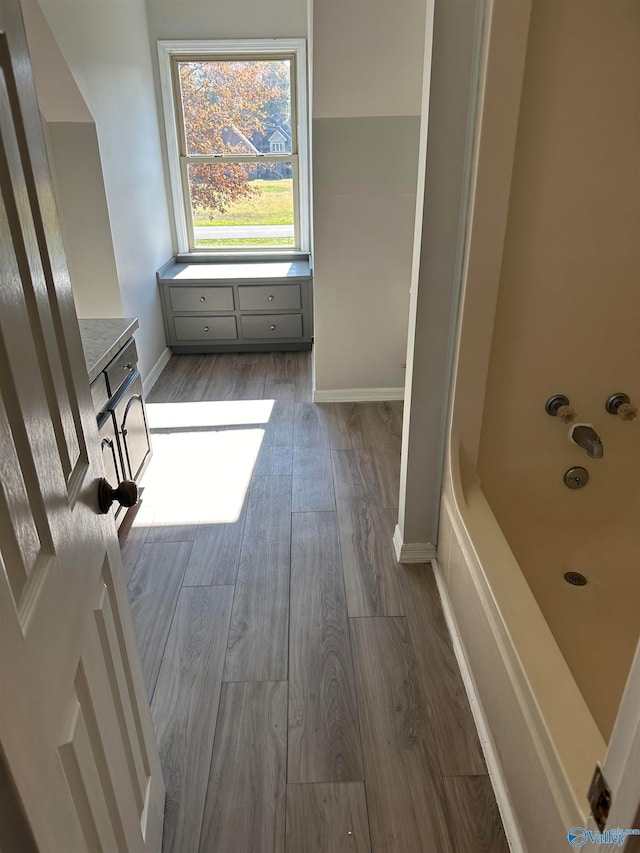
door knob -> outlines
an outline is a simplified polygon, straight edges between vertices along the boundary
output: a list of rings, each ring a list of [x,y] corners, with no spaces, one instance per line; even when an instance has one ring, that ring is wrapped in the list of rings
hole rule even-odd
[[[114,500],[119,502],[123,507],[132,507],[138,503],[138,486],[133,480],[124,480],[118,484],[117,488],[114,490],[105,478],[101,478],[98,483],[98,503],[101,514],[106,514],[112,506]]]

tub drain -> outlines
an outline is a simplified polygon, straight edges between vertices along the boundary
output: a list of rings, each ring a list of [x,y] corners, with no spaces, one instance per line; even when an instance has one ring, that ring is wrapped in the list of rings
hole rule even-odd
[[[587,578],[582,574],[578,572],[573,571],[569,571],[564,574],[564,578],[569,584],[577,586],[583,586],[587,584]]]

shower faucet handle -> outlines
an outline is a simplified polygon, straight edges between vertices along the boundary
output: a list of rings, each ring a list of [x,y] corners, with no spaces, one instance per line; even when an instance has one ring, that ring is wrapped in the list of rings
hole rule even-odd
[[[570,405],[569,399],[564,395],[555,395],[548,399],[545,405],[545,410],[550,416],[557,417],[563,422],[567,424],[573,423],[576,418],[576,411]]]
[[[638,408],[631,404],[629,396],[625,393],[617,393],[610,396],[607,400],[605,406],[608,413],[620,416],[623,421],[632,421],[638,414]]]
[[[623,421],[630,421],[636,418],[638,414],[638,409],[630,403],[622,403],[618,408],[617,414],[621,417]]]
[[[559,406],[556,416],[563,422],[567,424],[571,424],[575,421],[577,414],[575,410],[569,405]]]

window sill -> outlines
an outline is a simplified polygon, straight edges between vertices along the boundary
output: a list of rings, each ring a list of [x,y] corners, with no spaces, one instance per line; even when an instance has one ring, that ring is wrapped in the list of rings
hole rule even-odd
[[[310,251],[287,251],[251,252],[247,251],[237,252],[196,252],[176,253],[174,262],[191,264],[202,263],[208,264],[241,262],[245,263],[296,260],[311,260]]]

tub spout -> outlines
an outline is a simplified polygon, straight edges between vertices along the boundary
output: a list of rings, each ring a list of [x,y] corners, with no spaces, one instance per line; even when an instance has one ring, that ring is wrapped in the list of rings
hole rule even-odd
[[[587,424],[577,424],[570,429],[569,436],[571,441],[586,450],[589,457],[598,459],[603,458],[603,445],[600,438],[591,425]]]

